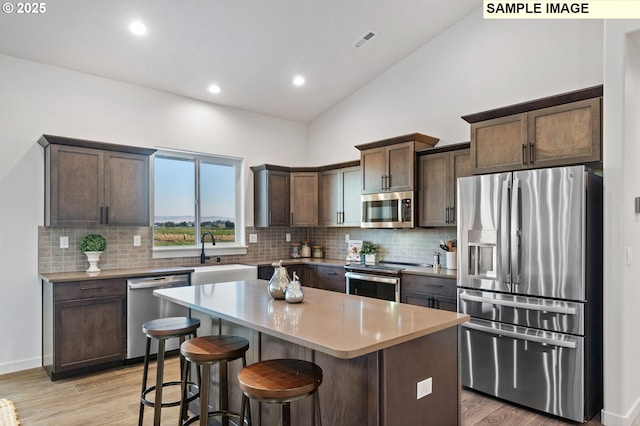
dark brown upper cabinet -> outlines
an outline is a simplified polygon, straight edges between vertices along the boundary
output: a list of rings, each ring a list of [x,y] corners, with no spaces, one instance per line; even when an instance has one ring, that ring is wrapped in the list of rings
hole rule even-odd
[[[325,181],[328,171],[335,171],[341,174],[344,191],[353,192],[354,180],[354,167],[359,166],[359,161],[352,161],[343,163],[314,167],[290,167],[266,164],[250,167],[254,175],[254,227],[284,226],[303,227],[335,226],[335,224],[321,223],[328,214],[333,219],[340,207],[336,200],[342,193],[328,193],[328,187],[334,188],[334,182],[329,178]],[[359,205],[360,195],[358,191],[357,196],[357,218],[355,218],[354,196],[344,202],[344,220],[359,227]],[[348,205],[349,216],[346,215]],[[322,212],[331,212],[326,214]]]
[[[290,175],[290,225],[296,227],[314,227],[318,226],[318,172],[292,172]]]
[[[595,87],[463,117],[467,121],[471,124],[471,165],[473,174],[480,174],[523,169],[561,166],[575,164],[601,164],[602,156],[602,133],[601,118],[602,86]]]
[[[150,217],[149,202],[149,157],[156,150],[46,135],[42,135],[38,142],[45,148],[45,226],[94,226],[101,225],[124,226],[148,226]]]
[[[415,189],[415,151],[432,147],[437,143],[438,139],[430,136],[415,133],[355,146],[361,153],[362,194],[377,193],[382,192],[411,191]]]
[[[456,226],[456,184],[457,178],[471,175],[470,164],[470,156],[469,143],[452,145],[423,151],[418,155],[418,226],[427,227]]]
[[[319,226],[333,227],[334,226],[352,226],[359,227],[361,222],[361,203],[360,199],[361,183],[361,172],[359,167],[348,167],[344,168],[328,170],[319,173]]]
[[[254,227],[289,226],[290,216],[290,175],[288,168],[277,166],[265,165],[251,167],[254,177]]]

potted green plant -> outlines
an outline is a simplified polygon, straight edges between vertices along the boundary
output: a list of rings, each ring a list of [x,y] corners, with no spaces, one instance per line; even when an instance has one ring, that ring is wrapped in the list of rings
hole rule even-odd
[[[360,253],[365,256],[365,264],[375,264],[376,260],[376,254],[378,250],[378,246],[371,242],[365,241],[362,246]]]
[[[85,271],[90,272],[101,272],[97,265],[101,255],[106,249],[106,239],[102,236],[98,234],[89,234],[82,239],[80,245],[80,249],[87,257],[89,264],[89,268]]]

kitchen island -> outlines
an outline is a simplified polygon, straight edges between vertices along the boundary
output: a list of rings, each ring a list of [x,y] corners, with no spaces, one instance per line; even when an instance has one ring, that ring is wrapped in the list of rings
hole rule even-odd
[[[291,304],[270,298],[267,291],[268,280],[249,280],[233,282],[157,290],[154,295],[210,315],[223,334],[241,335],[251,342],[246,362],[285,357],[311,360],[323,368],[324,380],[320,388],[320,402],[324,425],[369,425],[384,426],[412,424],[455,425],[459,423],[460,388],[458,374],[457,325],[469,320],[467,315],[304,287],[305,295],[303,303]],[[292,424],[311,426],[312,398],[292,403]],[[278,413],[277,406],[263,403],[260,412],[263,423],[258,422],[258,404],[253,402],[254,424],[272,424]],[[231,403],[239,407],[240,393],[232,378]],[[230,364],[230,377],[234,377],[240,367]],[[426,395],[418,398],[418,392]]]

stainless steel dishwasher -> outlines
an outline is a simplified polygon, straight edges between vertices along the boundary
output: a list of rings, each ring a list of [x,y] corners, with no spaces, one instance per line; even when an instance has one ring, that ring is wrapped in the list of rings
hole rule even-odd
[[[144,357],[146,346],[146,336],[142,331],[142,325],[146,322],[160,318],[180,316],[189,316],[189,308],[160,299],[152,294],[155,289],[184,286],[190,285],[190,274],[185,274],[137,278],[127,280],[127,341],[126,360]],[[179,338],[166,340],[166,350],[174,350],[179,348]],[[156,354],[158,346],[156,340],[152,338],[151,354]]]

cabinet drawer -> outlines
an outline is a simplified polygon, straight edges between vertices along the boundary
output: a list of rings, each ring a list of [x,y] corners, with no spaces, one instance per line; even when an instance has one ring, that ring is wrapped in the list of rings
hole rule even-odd
[[[103,280],[90,280],[79,282],[74,282],[58,283],[53,286],[53,300],[58,301],[91,298],[109,296],[126,296],[126,284],[124,279],[105,279]]]
[[[403,274],[401,282],[402,290],[409,292],[446,296],[456,298],[456,280],[451,278],[445,278],[426,276]]]
[[[342,267],[321,266],[320,264],[317,268],[317,287],[323,289],[345,293],[346,289],[345,269]]]

